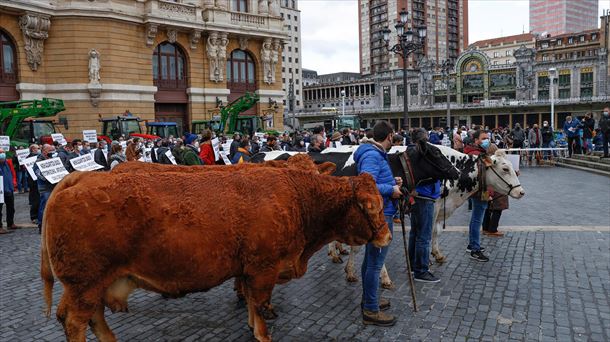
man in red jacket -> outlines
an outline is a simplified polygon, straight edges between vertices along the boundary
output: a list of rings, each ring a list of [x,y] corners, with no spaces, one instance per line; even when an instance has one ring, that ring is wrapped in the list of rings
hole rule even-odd
[[[0,148],[0,176],[2,176],[4,202],[0,204],[0,217],[1,219],[3,207],[5,203],[7,208],[6,222],[9,229],[15,229],[19,228],[14,224],[14,216],[15,212],[14,203],[14,191],[17,186],[17,179],[12,161],[8,159],[4,150]],[[7,229],[2,228],[0,223],[0,234],[5,234],[9,232]]]
[[[484,249],[480,245],[480,232],[484,215],[488,205],[489,198],[483,198],[488,192],[479,183],[479,190],[471,196],[472,204],[472,209],[471,220],[469,226],[469,243],[466,250],[470,253],[471,258],[477,261],[484,262],[489,261],[489,258],[483,254]],[[473,143],[465,147],[464,150],[465,154],[476,155],[485,154],[490,144],[490,140],[486,131],[480,130],[476,130],[473,134]]]

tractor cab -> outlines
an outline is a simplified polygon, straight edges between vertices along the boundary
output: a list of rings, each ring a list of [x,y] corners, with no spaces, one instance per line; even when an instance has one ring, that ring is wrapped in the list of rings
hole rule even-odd
[[[52,144],[51,134],[57,133],[54,121],[50,120],[28,118],[20,122],[11,141],[19,145],[27,146],[32,143],[41,144]]]
[[[338,130],[345,128],[350,128],[356,130],[360,129],[361,127],[360,123],[360,119],[358,116],[354,115],[341,115],[336,117],[335,128]]]
[[[102,134],[99,138],[106,140],[109,144],[113,140],[118,140],[121,136],[128,140],[131,137],[139,137],[145,139],[158,139],[158,136],[146,134],[142,133],[140,124],[141,120],[139,117],[132,116],[126,115],[128,116],[117,116],[110,118],[101,118],[102,126]]]
[[[175,138],[180,136],[178,133],[177,122],[147,122],[146,125],[147,130],[147,134],[157,136],[163,138],[168,138],[171,136],[175,137]]]
[[[220,116],[215,116],[210,120],[198,120],[192,121],[192,133],[199,134],[204,130],[208,129],[214,132],[215,132],[219,131],[220,127]]]
[[[236,121],[235,131],[252,136],[260,129],[262,129],[262,125],[261,118],[257,116],[251,116],[239,115]]]

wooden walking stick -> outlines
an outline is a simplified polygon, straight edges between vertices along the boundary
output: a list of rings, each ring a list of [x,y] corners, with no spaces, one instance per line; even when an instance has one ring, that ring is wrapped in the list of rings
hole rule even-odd
[[[402,229],[403,244],[404,248],[407,267],[409,284],[410,284],[411,292],[413,307],[413,311],[416,312],[418,311],[417,306],[413,275],[409,257],[408,247],[406,238],[405,219],[406,204],[407,200],[402,198],[399,204],[400,212],[400,218]]]

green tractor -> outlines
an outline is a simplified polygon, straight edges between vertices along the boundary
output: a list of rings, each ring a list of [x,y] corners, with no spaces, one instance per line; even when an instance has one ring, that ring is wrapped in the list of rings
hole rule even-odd
[[[0,135],[10,136],[11,146],[15,147],[22,146],[26,147],[30,144],[35,143],[41,144],[48,143],[52,143],[51,134],[57,132],[54,121],[49,119],[40,119],[52,117],[65,110],[64,102],[60,99],[43,98],[42,100],[26,100],[7,102],[0,102]]]
[[[198,120],[192,122],[192,132],[198,134],[205,129],[209,129],[217,133],[233,134],[235,132],[252,135],[263,127],[262,122],[260,117],[255,115],[239,115],[254,106],[260,100],[257,94],[246,93],[245,95],[237,99],[226,106],[220,108],[220,115],[213,116],[212,120]]]

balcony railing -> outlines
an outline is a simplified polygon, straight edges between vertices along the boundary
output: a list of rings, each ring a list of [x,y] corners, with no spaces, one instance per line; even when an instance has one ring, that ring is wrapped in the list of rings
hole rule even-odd
[[[263,26],[267,26],[267,17],[252,14],[241,12],[231,12],[231,24],[251,24]]]

